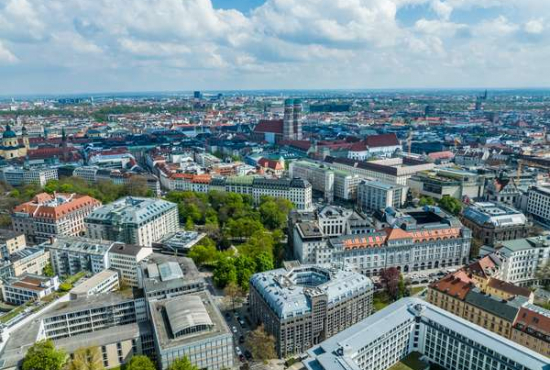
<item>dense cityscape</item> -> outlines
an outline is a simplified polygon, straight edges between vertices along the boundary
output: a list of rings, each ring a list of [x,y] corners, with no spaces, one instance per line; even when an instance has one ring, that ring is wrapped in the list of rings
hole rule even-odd
[[[0,307],[0,368],[31,370],[89,369],[162,370],[269,369],[273,370],[548,369],[550,361],[550,117],[550,92],[543,90],[478,90],[328,91],[238,91],[143,94],[102,94],[3,99],[0,103],[1,147],[0,273],[2,300]]]

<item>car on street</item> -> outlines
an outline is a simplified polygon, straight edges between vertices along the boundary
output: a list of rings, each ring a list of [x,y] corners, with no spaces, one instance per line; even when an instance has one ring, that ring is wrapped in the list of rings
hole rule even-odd
[[[245,339],[243,335],[242,335],[239,337],[239,341],[238,339],[239,344],[243,344],[245,341]]]
[[[249,350],[245,350],[244,355],[245,356],[247,360],[251,360],[252,359],[252,355],[250,351]]]
[[[236,327],[234,325],[232,328],[232,332],[235,334],[237,334],[237,332],[238,332]]]

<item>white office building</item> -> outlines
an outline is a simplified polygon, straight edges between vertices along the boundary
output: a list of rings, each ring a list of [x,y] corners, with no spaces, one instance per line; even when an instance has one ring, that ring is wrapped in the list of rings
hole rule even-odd
[[[529,189],[528,194],[526,213],[532,216],[534,220],[541,223],[546,225],[550,225],[550,184],[544,184],[546,185],[536,186]]]
[[[141,261],[153,253],[153,249],[149,247],[143,247],[134,245],[115,243],[109,250],[109,260],[110,268],[118,271],[120,275],[120,279],[122,283],[132,287],[138,287],[138,268]]]
[[[489,369],[508,370],[548,370],[548,358],[531,350],[450,313],[418,298],[404,298],[323,342],[308,351],[308,356],[303,362],[307,370],[386,370],[408,356],[417,355],[419,361],[424,362],[426,368],[433,364],[449,370],[485,370]]]
[[[372,211],[389,207],[399,209],[405,203],[407,194],[408,187],[402,185],[385,183],[380,181],[370,180],[362,180],[357,187],[357,203],[359,208],[364,211]]]

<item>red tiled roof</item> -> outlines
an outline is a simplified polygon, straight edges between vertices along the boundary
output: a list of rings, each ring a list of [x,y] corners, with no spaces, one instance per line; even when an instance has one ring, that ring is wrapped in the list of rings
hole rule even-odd
[[[546,316],[534,311],[527,309],[529,308],[521,307],[514,324],[517,330],[517,325],[520,324],[524,326],[532,329],[545,335],[550,335],[550,317]]]
[[[283,134],[284,121],[282,120],[260,120],[258,124],[254,129],[255,134],[256,133],[268,133]]]
[[[84,207],[91,206],[100,206],[101,202],[98,200],[87,195],[69,194],[57,194],[70,200],[57,206],[44,205],[44,202],[54,199],[54,196],[46,193],[40,193],[33,200],[19,205],[14,208],[14,212],[22,212],[27,213],[30,217],[47,218],[57,220],[67,215]]]
[[[454,153],[453,153],[450,151],[442,151],[440,152],[435,152],[428,154],[428,157],[435,160],[440,159],[450,159],[454,158]]]
[[[431,284],[430,288],[446,294],[459,299],[464,300],[467,294],[472,288],[473,284],[464,281],[452,275],[450,275],[438,281]]]
[[[262,158],[258,161],[258,165],[264,168],[269,168],[275,170],[283,170],[284,168],[282,164],[279,161],[267,159],[266,158]]]
[[[378,135],[372,136],[368,136],[365,141],[368,147],[376,147],[395,146],[400,145],[399,141],[395,133],[389,133],[387,134]]]

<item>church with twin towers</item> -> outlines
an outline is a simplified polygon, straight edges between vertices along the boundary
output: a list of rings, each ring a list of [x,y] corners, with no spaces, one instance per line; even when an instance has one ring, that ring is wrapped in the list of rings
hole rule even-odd
[[[284,112],[283,135],[283,140],[302,140],[302,103],[301,99],[286,99],[284,103]]]

